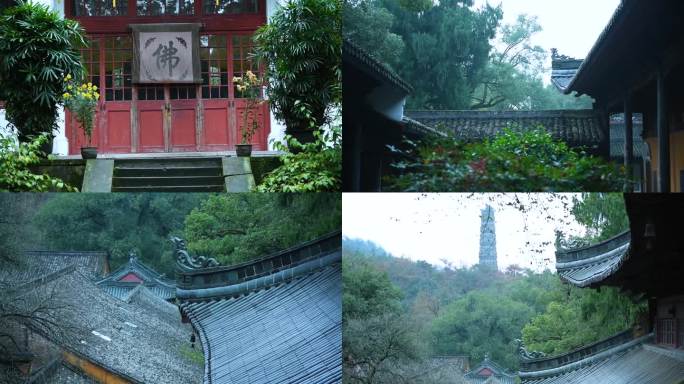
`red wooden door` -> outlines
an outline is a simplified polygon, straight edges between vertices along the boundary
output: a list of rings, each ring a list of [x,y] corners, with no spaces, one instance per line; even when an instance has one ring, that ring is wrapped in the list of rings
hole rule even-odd
[[[133,43],[130,35],[111,36],[90,36],[90,47],[81,51],[92,83],[98,85],[101,95],[93,135],[93,142],[101,153],[145,152],[212,151],[234,150],[236,144],[241,142],[241,132],[246,102],[241,93],[236,90],[232,80],[234,76],[245,76],[247,69],[259,74],[259,70],[250,59],[251,35],[247,33],[218,32],[200,37],[200,52],[202,83],[197,85],[177,85],[173,84],[143,85],[132,84]],[[255,118],[259,123],[259,129],[251,140],[255,150],[267,150],[267,139],[270,131],[268,106],[264,102],[257,110],[249,112],[248,121],[250,125]],[[84,142],[82,131],[73,123],[67,113],[67,134],[70,144],[70,154],[77,154]]]

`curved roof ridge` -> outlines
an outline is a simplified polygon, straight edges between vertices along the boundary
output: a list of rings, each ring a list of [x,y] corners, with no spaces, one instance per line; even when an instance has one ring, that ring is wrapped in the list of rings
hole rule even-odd
[[[547,377],[556,376],[582,368],[602,361],[618,353],[629,350],[633,348],[640,347],[654,337],[653,333],[648,334],[637,338],[632,338],[632,330],[630,329],[584,347],[562,354],[555,356],[521,362],[521,368],[518,374],[521,379],[538,379]],[[532,368],[528,370],[523,370],[523,368]]]
[[[341,250],[329,253],[324,256],[313,259],[297,265],[291,268],[281,270],[264,276],[234,284],[210,288],[186,289],[176,288],[176,297],[180,300],[186,300],[190,301],[201,300],[209,300],[224,297],[235,297],[246,293],[253,292],[276,285],[293,280],[299,277],[324,268],[341,261]]]
[[[560,263],[565,263],[593,258],[603,253],[609,252],[625,244],[631,243],[631,233],[629,229],[610,238],[594,244],[585,245],[574,248],[566,249],[560,249],[556,251],[556,256],[557,264],[561,259]]]

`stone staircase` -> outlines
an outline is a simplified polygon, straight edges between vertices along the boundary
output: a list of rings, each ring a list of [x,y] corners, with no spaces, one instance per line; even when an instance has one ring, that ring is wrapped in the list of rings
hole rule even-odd
[[[251,168],[251,158],[245,157],[223,156],[225,157],[208,156],[204,157],[135,158],[115,159],[107,158],[87,159],[81,191],[86,192],[249,192],[255,187],[255,181]]]
[[[222,158],[189,158],[167,159],[136,159],[114,160],[111,190],[113,192],[226,192],[226,186],[224,180]]]

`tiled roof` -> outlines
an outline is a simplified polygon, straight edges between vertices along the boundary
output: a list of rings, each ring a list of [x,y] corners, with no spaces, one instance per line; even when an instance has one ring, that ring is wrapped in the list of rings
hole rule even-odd
[[[181,324],[181,317],[179,309],[176,305],[172,304],[153,292],[143,285],[139,285],[131,291],[123,300],[128,303],[145,310],[156,315],[157,317],[166,321],[172,326],[176,327],[181,326],[187,330],[187,334],[191,333],[190,325]]]
[[[61,270],[68,266],[74,265],[81,274],[92,280],[100,279],[105,272],[105,269],[108,262],[108,253],[96,251],[68,251],[64,252],[48,251],[28,251],[23,253],[22,257],[15,266],[11,269],[0,270],[0,281],[12,285],[20,284]]]
[[[39,330],[35,330],[62,348],[110,371],[134,383],[152,383],[156,384],[201,383],[202,369],[182,353],[182,348],[189,344],[188,330],[178,322],[174,327],[155,311],[118,300],[103,292],[95,284],[72,267],[63,270],[45,277],[36,282],[15,290],[21,297],[32,297],[49,298],[56,304],[52,314],[56,323],[60,324],[67,332],[61,337]]]
[[[490,379],[492,378],[496,379],[499,384],[516,384],[516,375],[509,373],[502,367],[485,356],[485,359],[477,366],[472,369],[463,376],[473,384],[480,384],[491,383]],[[494,374],[490,376],[481,376],[477,374],[483,369],[487,369]]]
[[[413,91],[412,87],[400,77],[389,67],[375,58],[369,53],[348,38],[343,38],[343,61],[350,63],[367,73],[376,79],[393,85],[401,89],[406,93],[409,94]]]
[[[515,130],[528,130],[542,126],[555,138],[566,142],[573,147],[582,146],[591,149],[597,149],[607,138],[601,129],[600,116],[592,110],[569,110],[565,111],[507,111],[503,112],[493,111],[406,111],[405,115],[423,124],[440,130],[445,129],[453,132],[457,138],[468,141],[480,140],[493,137],[509,127]]]
[[[125,276],[131,273],[135,274],[142,280],[145,287],[152,293],[166,300],[174,298],[176,285],[174,281],[169,280],[151,268],[139,261],[137,257],[131,257],[128,262],[110,274],[105,278],[97,282],[97,285],[111,295],[122,300],[126,298],[140,283],[135,282],[119,281]]]
[[[684,351],[664,349],[647,343],[649,337],[629,341],[604,351],[587,356],[581,360],[564,365],[555,369],[545,371],[521,373],[522,383],[527,384],[608,384],[627,383],[656,384],[678,383],[684,380]]]
[[[121,300],[125,300],[127,296],[131,294],[132,291],[139,286],[145,286],[149,292],[163,299],[168,300],[175,298],[175,288],[172,287],[168,287],[151,283],[145,283],[143,284],[131,282],[99,282],[98,285],[101,289],[114,297]]]
[[[556,252],[556,267],[559,277],[563,280],[579,287],[586,287],[592,284],[600,281],[608,277],[620,268],[629,255],[630,238],[630,232],[624,232],[624,233],[600,243],[591,246],[568,250],[560,250]]]
[[[432,127],[428,127],[420,122],[405,116],[402,120],[403,125],[405,133],[411,135],[420,137],[428,135],[432,135],[445,137],[445,134]]]
[[[265,262],[273,268],[267,274],[255,274],[253,267],[251,276],[227,285],[189,290],[178,289],[177,297],[182,301],[181,308],[200,335],[205,356],[205,384],[278,383],[340,383],[342,374],[341,327],[342,321],[341,295],[341,236],[338,232],[334,237],[326,236],[319,242],[306,242],[302,249],[291,248],[287,254],[273,255],[281,262],[287,255],[287,268],[274,268],[268,257],[255,262],[261,272]],[[333,240],[340,245],[331,250],[327,244]],[[210,268],[206,276],[223,276],[212,272]],[[250,266],[240,265],[239,272]]]
[[[564,92],[576,74],[578,69],[582,65],[582,60],[572,58],[562,55],[558,55],[556,50],[552,48],[552,65],[551,82],[559,91]]]

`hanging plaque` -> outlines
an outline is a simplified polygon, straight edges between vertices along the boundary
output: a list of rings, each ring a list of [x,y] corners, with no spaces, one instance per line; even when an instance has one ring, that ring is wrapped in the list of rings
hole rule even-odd
[[[130,25],[134,35],[135,55],[133,70],[133,75],[135,83],[201,83],[199,56],[199,32],[200,24],[192,23],[175,23],[173,24],[136,24]]]

